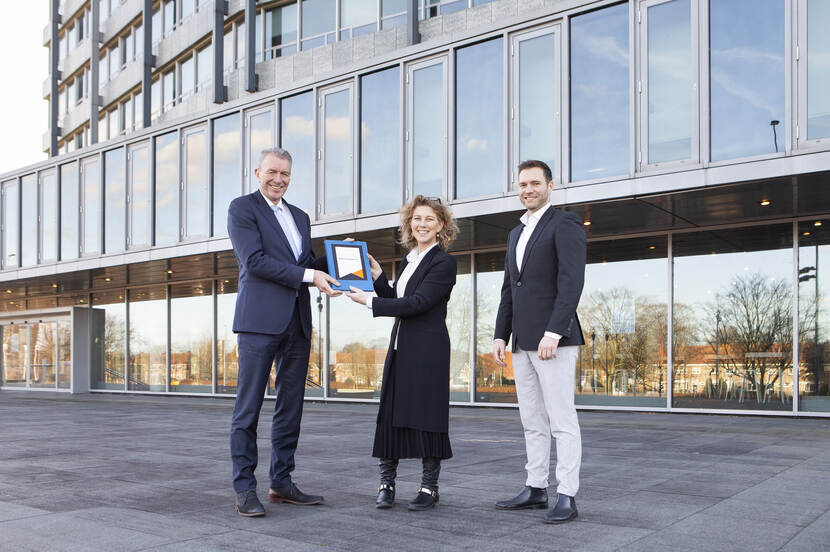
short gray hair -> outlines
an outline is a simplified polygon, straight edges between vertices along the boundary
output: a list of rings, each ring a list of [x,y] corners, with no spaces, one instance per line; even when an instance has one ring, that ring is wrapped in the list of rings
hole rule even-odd
[[[268,148],[261,150],[260,155],[259,162],[257,167],[261,167],[262,162],[264,161],[267,156],[273,155],[279,158],[284,159],[293,164],[292,156],[287,150],[276,147]]]

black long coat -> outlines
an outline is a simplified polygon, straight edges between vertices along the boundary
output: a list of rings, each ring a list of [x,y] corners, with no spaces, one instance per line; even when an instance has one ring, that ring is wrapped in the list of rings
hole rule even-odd
[[[447,304],[456,281],[457,266],[454,258],[436,246],[425,255],[407,283],[403,297],[399,298],[383,273],[373,282],[377,296],[372,301],[373,316],[391,316],[395,318],[384,368],[382,397],[386,396],[385,391],[397,333],[397,350],[395,356],[395,374],[393,427],[402,427],[431,432],[448,432],[450,348],[450,341],[446,324]],[[407,263],[405,256],[397,273],[401,274]]]

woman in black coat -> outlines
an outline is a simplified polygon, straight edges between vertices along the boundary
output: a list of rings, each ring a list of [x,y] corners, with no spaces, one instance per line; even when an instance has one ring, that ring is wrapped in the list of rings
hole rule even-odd
[[[457,232],[457,226],[448,207],[439,200],[418,195],[401,209],[401,244],[410,251],[399,266],[395,288],[391,287],[379,264],[370,257],[376,298],[353,287],[348,295],[353,301],[366,305],[374,316],[390,316],[395,318],[384,368],[382,389],[372,456],[380,459],[380,483],[376,507],[387,508],[394,504],[396,475],[399,458],[422,458],[423,470],[421,488],[409,505],[409,510],[424,510],[432,507],[439,502],[438,481],[441,460],[453,457],[448,435],[450,343],[446,322],[447,306],[456,278],[456,260],[445,251]]]

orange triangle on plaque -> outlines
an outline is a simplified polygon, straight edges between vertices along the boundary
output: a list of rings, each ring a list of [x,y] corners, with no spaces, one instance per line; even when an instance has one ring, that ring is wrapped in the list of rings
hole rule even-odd
[[[351,273],[361,279],[365,278],[364,277],[364,273],[362,269]]]

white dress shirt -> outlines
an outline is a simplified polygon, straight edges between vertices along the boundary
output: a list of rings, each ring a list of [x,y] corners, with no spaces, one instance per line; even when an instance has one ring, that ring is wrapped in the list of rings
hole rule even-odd
[[[293,242],[294,247],[292,248],[299,252],[302,252],[302,240],[292,214],[285,204],[281,200],[276,203],[273,202],[259,190],[262,196],[271,208],[279,210],[287,224],[284,224],[276,210],[274,212],[277,222],[286,234],[286,238]],[[302,281],[305,283],[313,283],[314,279],[314,269],[305,269]],[[286,226],[289,228],[286,233]]]
[[[538,223],[546,211],[552,206],[549,202],[532,214],[528,210],[520,217],[520,221],[524,226],[517,242],[516,249],[516,259],[517,267],[521,270],[523,258],[525,253],[526,247],[529,240]],[[544,335],[560,341],[562,336],[554,332],[545,331]],[[496,339],[493,341],[505,341],[501,339]],[[509,269],[505,266],[505,270]]]

